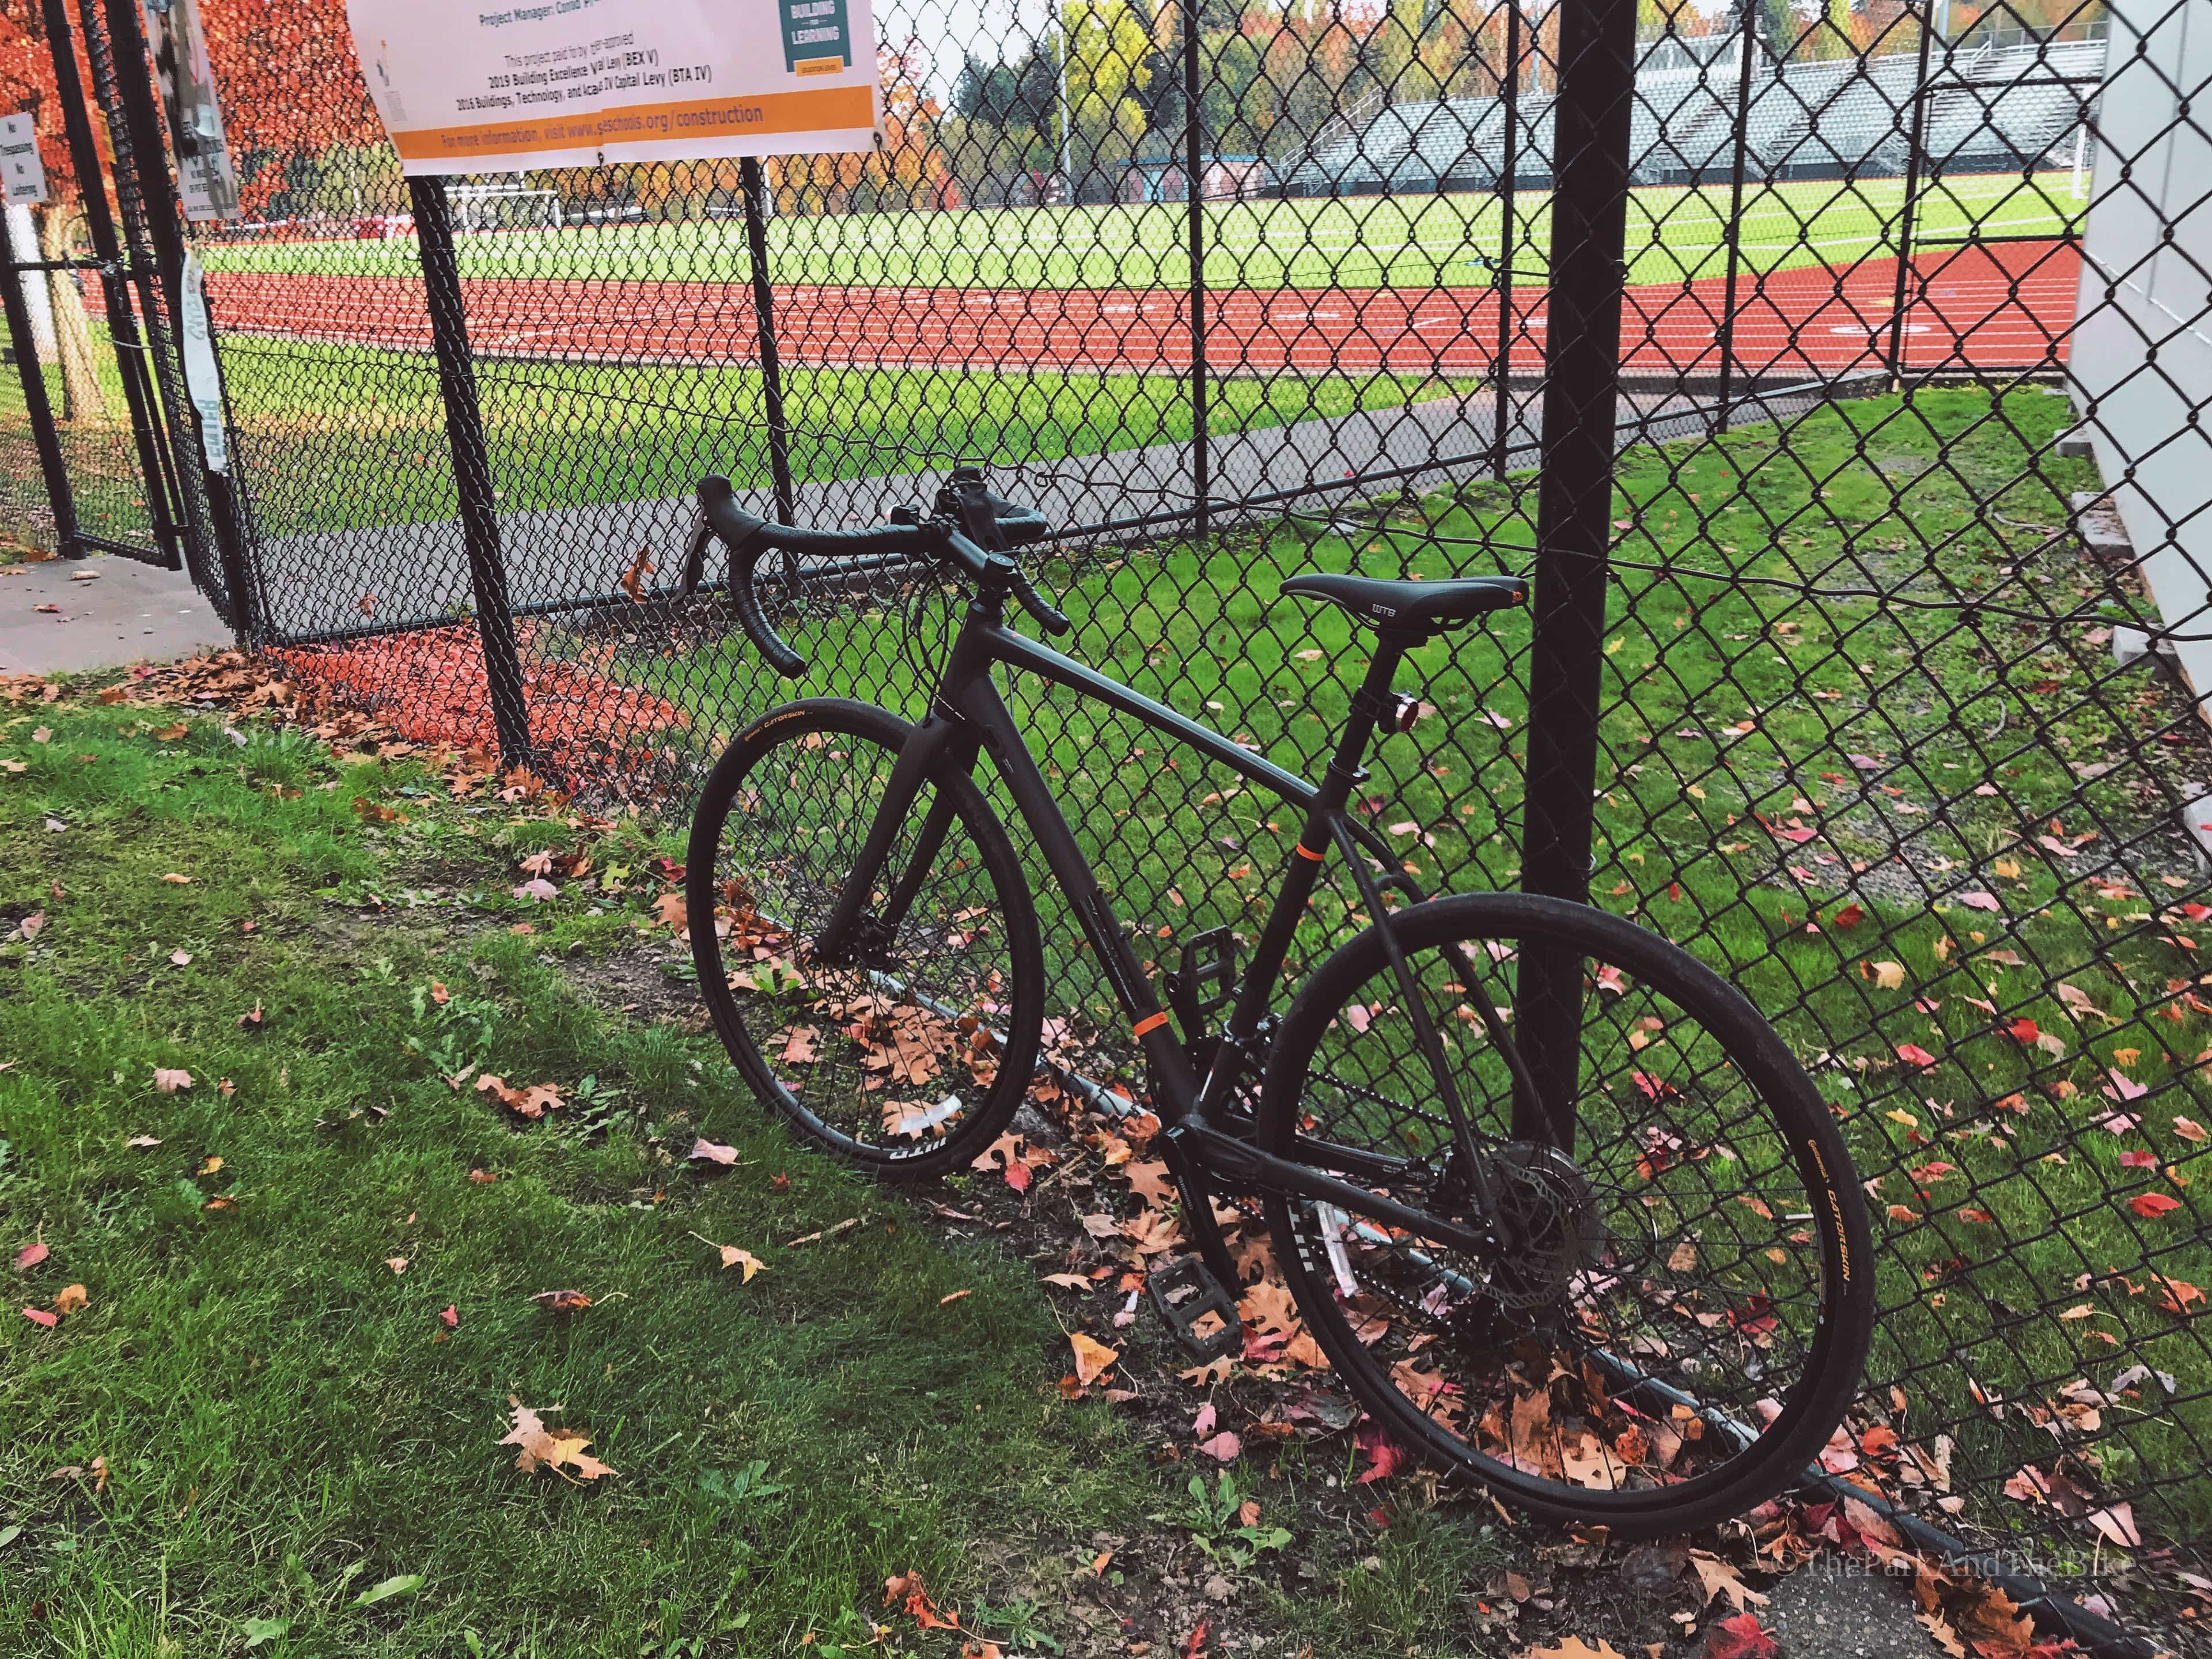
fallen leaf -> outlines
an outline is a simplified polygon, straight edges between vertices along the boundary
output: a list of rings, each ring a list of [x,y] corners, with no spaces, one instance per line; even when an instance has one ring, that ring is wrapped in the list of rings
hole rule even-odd
[[[1884,961],[1873,963],[1874,976],[1879,988],[1886,989],[1897,989],[1902,987],[1905,977],[1905,969],[1902,964],[1894,961]]]
[[[1196,1449],[1200,1453],[1224,1463],[1234,1462],[1241,1454],[1241,1441],[1236,1433],[1225,1431],[1198,1443]]]
[[[1087,1386],[1110,1368],[1119,1359],[1119,1351],[1097,1341],[1085,1333],[1077,1332],[1071,1334],[1070,1340],[1076,1364],[1076,1374],[1079,1382]]]
[[[2155,1218],[2180,1207],[2180,1201],[2165,1194],[2152,1192],[2139,1194],[2129,1200],[2128,1207],[2135,1213],[2145,1218]]]
[[[385,1259],[385,1265],[396,1275],[404,1274],[409,1265],[409,1259],[404,1256],[394,1256]]]
[[[1899,1058],[1911,1065],[1922,1069],[1931,1067],[1936,1064],[1936,1056],[1915,1044],[1905,1043],[1897,1045],[1896,1053]]]
[[[585,1293],[571,1290],[555,1290],[535,1293],[527,1299],[556,1317],[565,1318],[589,1309],[592,1304],[592,1298]]]
[[[89,1295],[82,1283],[74,1283],[66,1286],[54,1297],[53,1306],[56,1314],[66,1316],[80,1310],[88,1304]]]
[[[723,1268],[736,1267],[742,1268],[741,1283],[747,1283],[757,1273],[766,1270],[766,1264],[750,1253],[739,1247],[723,1245],[717,1247]]]
[[[1755,1614],[1747,1612],[1730,1616],[1709,1628],[1699,1659],[1779,1659],[1780,1650],[1770,1633],[1760,1626]]]
[[[53,1328],[59,1321],[54,1313],[33,1307],[26,1306],[21,1310],[23,1316],[42,1328]]]
[[[2117,1547],[2132,1548],[2141,1547],[2142,1540],[2132,1516],[2131,1504],[2121,1503],[2089,1512],[2084,1518],[2105,1540]]]
[[[654,902],[655,917],[673,933],[681,933],[688,931],[688,911],[684,895],[672,891],[661,895]]]
[[[192,878],[188,875],[174,872],[169,872],[163,875],[161,878],[164,883],[180,884],[189,884]]]
[[[1608,1643],[1601,1639],[1593,1647],[1579,1637],[1569,1636],[1559,1645],[1533,1647],[1527,1651],[1526,1659],[1624,1659],[1622,1656]]]
[[[1368,1457],[1367,1466],[1356,1479],[1354,1484],[1371,1484],[1389,1478],[1398,1471],[1406,1461],[1406,1452],[1378,1425],[1369,1424],[1359,1430],[1355,1437],[1356,1444]]]
[[[963,1289],[950,1293],[939,1298],[939,1306],[945,1306],[972,1295],[972,1291],[969,1289]]]
[[[1703,1592],[1701,1605],[1709,1605],[1716,1595],[1725,1595],[1736,1612],[1744,1612],[1747,1605],[1766,1606],[1770,1597],[1745,1585],[1735,1565],[1703,1552],[1692,1551],[1689,1562],[1699,1579]]]
[[[458,1328],[459,1320],[457,1304],[450,1304],[437,1315],[441,1322],[449,1330]]]
[[[155,1068],[153,1073],[153,1085],[159,1092],[173,1093],[182,1090],[190,1090],[193,1085],[193,1079],[188,1071],[181,1069]]]
[[[518,1447],[514,1467],[526,1475],[543,1465],[568,1479],[568,1470],[573,1470],[575,1480],[589,1480],[617,1472],[585,1452],[591,1443],[588,1438],[573,1435],[557,1435],[546,1428],[537,1413],[523,1406],[516,1396],[510,1395],[507,1401],[514,1412],[514,1423],[509,1433],[496,1443]]]
[[[19,1272],[26,1271],[47,1259],[50,1253],[49,1247],[42,1242],[34,1242],[21,1248],[14,1258],[14,1268]]]
[[[189,965],[193,959],[191,954],[179,948],[170,953],[168,959],[172,964],[180,967]]]
[[[657,568],[650,556],[650,549],[641,546],[619,580],[621,589],[633,603],[643,603],[645,599],[643,578]]]
[[[688,1161],[704,1162],[724,1166],[733,1166],[738,1161],[734,1146],[711,1142],[702,1138],[696,1138],[694,1146],[687,1155]]]

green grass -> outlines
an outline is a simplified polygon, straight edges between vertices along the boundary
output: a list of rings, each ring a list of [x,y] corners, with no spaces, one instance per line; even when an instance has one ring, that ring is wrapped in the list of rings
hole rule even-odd
[[[0,836],[0,936],[42,912],[35,939],[0,945],[0,1273],[11,1302],[0,1330],[0,1650],[18,1655],[236,1654],[258,1619],[288,1627],[257,1654],[736,1654],[852,1639],[889,1574],[917,1569],[941,1595],[1003,1594],[977,1552],[984,1540],[1018,1533],[1044,1564],[1155,1492],[1104,1407],[1060,1401],[1050,1350],[1065,1346],[1023,1265],[994,1250],[936,1244],[897,1202],[788,1147],[698,1039],[594,1013],[549,963],[572,941],[597,954],[629,937],[633,912],[570,915],[531,939],[508,933],[511,849],[574,839],[557,818],[512,830],[436,804],[400,769],[333,766],[318,744],[261,729],[242,751],[207,717],[164,744],[134,709],[1,708]],[[597,1082],[599,1131],[514,1126],[474,1091],[439,1080],[457,1054],[520,1081]],[[518,1472],[502,1447],[510,1393],[583,1435],[620,1474],[588,1486]],[[490,878],[489,907],[407,908],[425,871],[460,894]],[[697,1132],[736,1145],[740,1168],[711,1177],[681,1161]],[[15,1313],[76,1282],[90,1304],[46,1331]],[[744,1285],[694,1234],[754,1249],[769,1270]],[[596,1305],[563,1324],[526,1299],[547,1289],[583,1290]],[[413,820],[378,830],[355,816],[353,798],[390,799]],[[359,1607],[369,1585],[419,1573],[420,1592]],[[809,1250],[781,1243],[855,1216],[861,1224]],[[634,832],[600,848],[634,863],[657,849]],[[27,1273],[8,1261],[33,1238],[54,1254]],[[189,1069],[189,1091],[157,1092],[155,1067]],[[382,921],[361,907],[369,890],[395,904]]]
[[[104,319],[86,318],[101,408],[68,420],[64,377],[58,360],[40,362],[40,380],[52,413],[81,533],[148,549],[153,545],[152,522],[118,362]],[[0,477],[0,531],[25,545],[54,550],[52,508],[29,422],[19,369],[0,371],[0,451],[6,458],[4,477]]]
[[[2202,1187],[2212,1159],[2170,1127],[2176,1114],[2203,1119],[2211,1091],[2193,1058],[2212,1041],[2212,1020],[2164,988],[2203,968],[2151,914],[2205,893],[2189,856],[2154,836],[2134,861],[2144,873],[2101,895],[2082,878],[2104,855],[2051,853],[2038,836],[2098,829],[2100,850],[2153,830],[2205,743],[2175,694],[2142,677],[2111,683],[2110,652],[2089,630],[1975,613],[1945,593],[1984,596],[2015,609],[2095,607],[2106,579],[2048,533],[2089,472],[2048,449],[2069,417],[2063,398],[1960,391],[1836,404],[1790,424],[1624,458],[1615,507],[1623,561],[1717,573],[1700,579],[1625,567],[1610,605],[1595,893],[1723,966],[1812,1061],[1875,1194],[1885,1314],[1871,1378],[1903,1380],[1915,1425],[1941,1424],[1991,1491],[1978,1522],[2026,1523],[1993,1487],[2025,1462],[2049,1462],[2053,1442],[2018,1411],[2001,1421],[1973,1403],[1968,1384],[2047,1402],[2069,1376],[2106,1378],[2137,1357],[2198,1397],[2168,1411],[2154,1384],[2099,1449],[2106,1480],[2176,1483],[2136,1513],[2172,1532],[2212,1524],[2212,1486],[2196,1448],[2212,1442],[2206,1355],[2198,1332],[2160,1308],[2153,1273],[2212,1288]],[[1078,623],[1077,653],[1310,776],[1319,771],[1365,655],[1342,613],[1275,598],[1279,580],[1304,568],[1430,575],[1526,563],[1534,491],[1486,483],[1402,506],[1352,536],[1313,533],[1088,558],[1040,576]],[[1298,825],[1294,815],[1071,692],[1030,684],[1016,694],[1033,743],[1140,945],[1228,922],[1252,933]],[[1438,711],[1376,763],[1375,821],[1418,825],[1432,843],[1400,842],[1439,885],[1513,885],[1526,727],[1526,613],[1422,651],[1401,677]],[[627,672],[697,711],[703,737],[791,695],[843,692],[919,714],[945,623],[910,636],[905,611],[835,607],[784,623],[817,668],[796,690],[761,674],[741,636],[690,655],[633,654]],[[1119,1020],[1047,883],[1038,879],[1049,969],[1090,1028],[1110,1033]],[[1341,886],[1316,902],[1295,954],[1308,963],[1354,927]],[[2126,1137],[2091,1126],[2118,1104],[2114,1073],[2156,1091]],[[1791,592],[1907,586],[1929,609]],[[2059,1037],[2063,1056],[2022,1045],[1980,1003]],[[1990,895],[1995,915],[1953,896],[1929,905],[1918,883]],[[2154,1219],[2125,1207],[2151,1192],[2184,1205]],[[1801,846],[1769,835],[1759,817],[1814,831]],[[2106,1018],[2069,1011],[2057,982],[2084,994]],[[1938,1056],[1925,1073],[1899,1060],[1906,1043]],[[1900,963],[1901,983],[1880,987],[1873,963]],[[1954,1172],[1916,1183],[1908,1171],[1940,1160]],[[2127,1151],[2154,1152],[2154,1169],[2123,1166]],[[1849,890],[1864,916],[1839,924]]]
[[[720,472],[746,486],[766,487],[770,478],[759,372],[750,368],[486,361],[476,372],[495,482],[509,512],[689,495],[701,475]],[[456,511],[434,368],[427,357],[367,348],[239,337],[225,342],[225,370],[244,462],[264,527],[273,536],[341,527],[370,514],[377,524],[449,518]],[[792,472],[799,481],[899,473],[940,465],[945,457],[1017,453],[1043,460],[1188,439],[1191,426],[1187,381],[1168,375],[784,368]],[[1209,393],[1209,428],[1219,434],[1404,403],[1450,391],[1455,383],[1375,375],[1224,379]]]
[[[769,227],[772,270],[776,282],[1002,288],[1183,288],[1189,278],[1188,209],[1179,204],[774,218]],[[1459,193],[1206,204],[1206,280],[1215,288],[1488,286],[1504,231],[1504,208],[1493,194]],[[460,268],[466,277],[729,281],[749,268],[742,223],[716,222],[509,232],[461,239]],[[1741,214],[1743,268],[1766,271],[1893,255],[1905,182],[1808,180],[1747,187]],[[1959,175],[1929,188],[1917,205],[1915,237],[1923,246],[1978,227],[1986,235],[2054,235],[2075,224],[2085,210],[2067,173],[2046,173],[2025,180],[2017,175]],[[1632,283],[1667,283],[1723,275],[1730,192],[1725,185],[1633,191],[1626,237]],[[413,240],[232,243],[202,250],[210,270],[406,276],[419,274]],[[1543,282],[1551,193],[1525,190],[1516,196],[1513,265],[1522,281]]]

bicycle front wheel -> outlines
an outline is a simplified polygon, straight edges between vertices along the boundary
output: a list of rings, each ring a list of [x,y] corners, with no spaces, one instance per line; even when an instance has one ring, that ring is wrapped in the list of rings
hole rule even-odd
[[[1692,1529],[1752,1509],[1799,1476],[1837,1425],[1856,1389],[1870,1337],[1874,1300],[1867,1221],[1856,1176],[1827,1111],[1779,1036],[1738,992],[1679,947],[1606,912],[1532,895],[1480,894],[1445,897],[1404,909],[1389,922],[1437,1036],[1443,1071],[1473,1133],[1462,1142],[1376,928],[1333,953],[1297,996],[1267,1065],[1259,1131],[1263,1147],[1434,1217],[1471,1226],[1485,1192],[1502,1237],[1488,1249],[1458,1249],[1341,1207],[1276,1194],[1267,1200],[1275,1255],[1313,1335],[1374,1415],[1418,1450],[1547,1520],[1608,1524],[1620,1537]],[[1563,1077],[1572,1121],[1559,1133],[1528,1085]]]
[[[783,706],[743,732],[714,767],[695,816],[686,861],[687,914],[701,988],[725,1047],[757,1097],[809,1139],[877,1173],[913,1179],[962,1170],[1003,1131],[1024,1097],[1035,1063],[1042,1017],[1042,955],[1029,888],[1006,831],[968,775],[946,768],[924,782],[871,887],[854,938],[836,960],[819,959],[813,944],[845,891],[911,726],[887,710],[846,700],[814,699]]]

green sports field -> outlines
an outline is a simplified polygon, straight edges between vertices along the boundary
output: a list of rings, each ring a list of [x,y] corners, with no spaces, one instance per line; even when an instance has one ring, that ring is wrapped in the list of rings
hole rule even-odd
[[[773,273],[776,282],[1026,289],[1184,287],[1189,280],[1188,208],[1178,204],[778,217],[769,226]],[[1212,288],[1488,286],[1503,256],[1504,204],[1497,196],[1466,192],[1206,204],[1205,279]],[[465,276],[608,281],[727,281],[747,266],[742,223],[721,221],[489,233],[461,239]],[[1905,181],[1882,178],[1863,181],[1810,180],[1747,186],[1741,215],[1743,268],[1765,271],[1892,256],[1896,248]],[[1960,240],[1972,229],[1989,237],[2057,235],[2077,226],[2085,208],[2068,173],[1959,176],[1925,187],[1915,206],[1915,244]],[[1730,191],[1719,186],[1649,188],[1632,192],[1627,237],[1632,282],[1670,283],[1724,274]],[[214,270],[407,277],[420,274],[412,240],[240,243],[202,250]],[[1523,191],[1516,197],[1510,263],[1519,278],[1542,281],[1550,234],[1548,191]]]

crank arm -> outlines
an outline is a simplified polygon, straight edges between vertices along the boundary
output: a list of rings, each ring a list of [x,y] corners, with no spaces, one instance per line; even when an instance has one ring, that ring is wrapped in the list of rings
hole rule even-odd
[[[1486,1257],[1494,1252],[1491,1238],[1457,1223],[1449,1222],[1310,1168],[1261,1151],[1206,1124],[1181,1124],[1164,1133],[1199,1168],[1226,1182],[1316,1200],[1351,1214],[1404,1229],[1430,1241]]]

